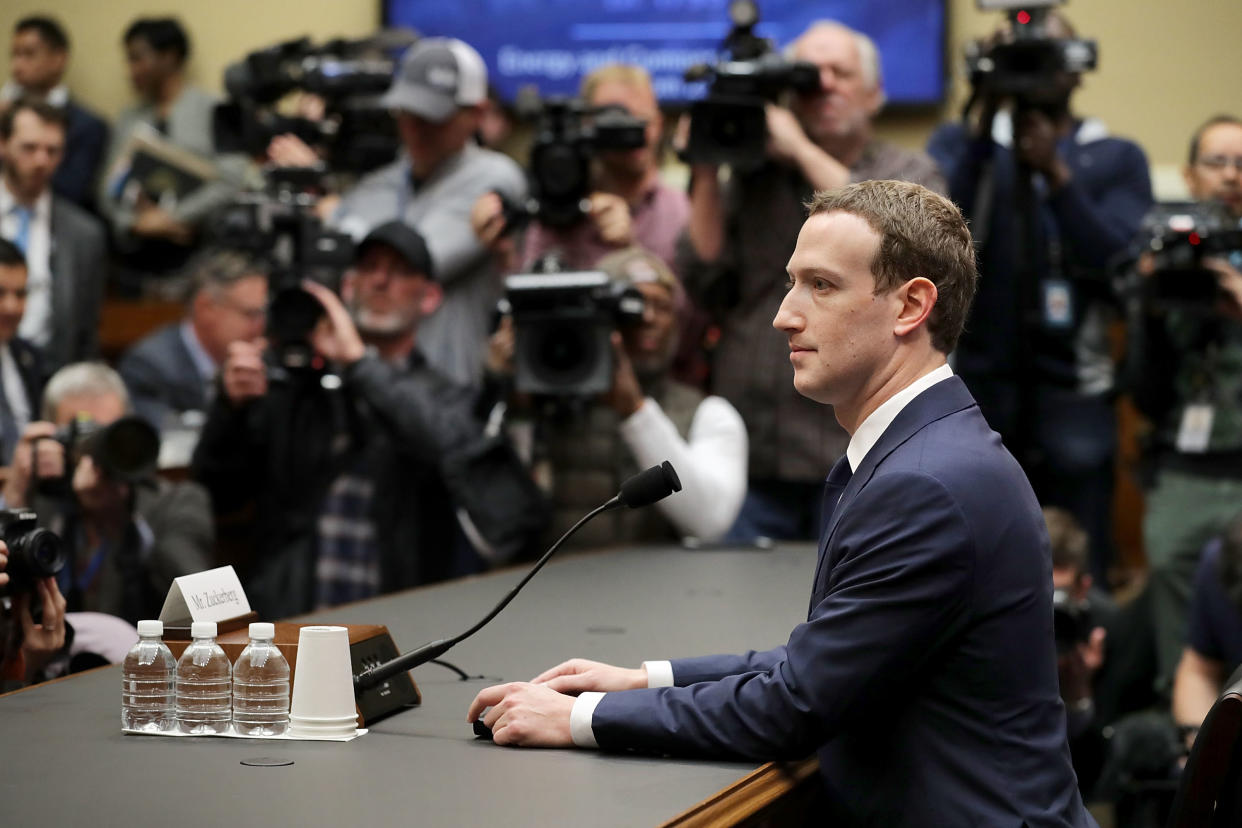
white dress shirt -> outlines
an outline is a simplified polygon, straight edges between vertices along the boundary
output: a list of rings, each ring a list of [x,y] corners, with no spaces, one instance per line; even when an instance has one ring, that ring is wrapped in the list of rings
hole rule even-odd
[[[31,420],[32,413],[27,395],[26,388],[9,345],[6,343],[0,347],[0,381],[4,395],[16,426],[19,436]]]
[[[846,456],[852,472],[857,470],[862,461],[898,415],[913,399],[932,386],[954,375],[950,366],[945,364],[922,376],[884,402],[863,421],[855,431],[847,447]],[[575,745],[586,748],[598,748],[592,726],[593,711],[605,694],[600,692],[583,692],[576,699],[572,709],[570,721],[571,737]],[[649,688],[674,686],[675,682],[671,662],[665,661],[643,661],[647,672]]]
[[[36,201],[32,209],[25,253],[28,274],[26,308],[18,330],[19,336],[40,346],[46,346],[50,340],[52,331],[52,274],[50,270],[50,260],[52,243],[51,224],[51,212],[52,198],[50,190],[46,190]],[[21,220],[17,210],[20,205],[4,183],[0,181],[0,235],[11,242],[17,239]]]

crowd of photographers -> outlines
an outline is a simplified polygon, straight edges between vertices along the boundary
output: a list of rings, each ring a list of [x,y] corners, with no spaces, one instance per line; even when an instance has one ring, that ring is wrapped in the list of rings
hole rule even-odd
[[[121,41],[138,104],[107,125],[63,85],[71,45],[58,22],[39,15],[16,24],[10,75],[0,92],[0,442],[5,464],[5,680],[29,682],[112,631],[95,613],[133,621],[156,614],[171,578],[224,562],[236,565],[255,609],[273,618],[476,571],[534,553],[643,466],[671,458],[686,487],[648,513],[616,513],[576,539],[579,546],[637,542],[752,543],[816,537],[823,475],[848,442],[836,422],[794,391],[784,342],[770,330],[805,203],[813,192],[863,179],[904,178],[949,194],[964,209],[979,247],[981,286],[953,363],[1050,508],[1065,689],[1081,776],[1093,779],[1109,759],[1102,735],[1129,711],[1171,700],[1177,724],[1193,729],[1242,657],[1239,515],[1242,505],[1242,121],[1225,115],[1194,126],[1184,176],[1194,204],[1154,205],[1144,151],[1073,108],[1074,93],[1096,53],[1059,15],[1041,13],[972,46],[972,94],[960,121],[941,126],[921,153],[876,138],[872,123],[884,104],[883,68],[871,39],[836,22],[815,23],[778,54],[739,21],[725,45],[735,62],[705,69],[711,90],[674,129],[640,66],[605,65],[585,77],[579,99],[541,103],[528,170],[488,144],[506,125],[479,54],[461,39],[290,42],[254,53],[227,72],[224,106],[186,81],[190,35],[171,17],[134,20]],[[1148,418],[1147,591],[1120,610],[1109,599],[1117,396],[1126,392]],[[112,370],[97,361],[104,290],[185,297],[185,317],[135,343]],[[671,186],[661,172],[670,143],[688,165],[689,186]],[[1123,363],[1113,333],[1123,323],[1129,335]]]

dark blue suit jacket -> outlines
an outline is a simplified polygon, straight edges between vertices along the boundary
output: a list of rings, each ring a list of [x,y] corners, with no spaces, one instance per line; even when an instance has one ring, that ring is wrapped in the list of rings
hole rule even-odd
[[[78,205],[89,209],[92,205],[94,190],[103,152],[108,142],[108,129],[104,121],[89,110],[70,100],[65,107],[67,125],[64,155],[53,177],[52,186],[56,193]]]
[[[763,760],[801,757],[818,750],[827,803],[823,824],[1033,826],[1092,825],[1082,805],[1066,742],[1064,709],[1059,698],[1052,625],[1050,557],[1041,512],[1024,474],[985,421],[961,380],[955,377],[927,389],[903,410],[871,449],[832,509],[833,491],[825,498],[828,509],[808,621],[794,629],[786,645],[766,652],[673,661],[676,687],[606,694],[594,712],[593,730],[601,747],[696,755],[734,755]]]
[[[133,345],[119,361],[117,369],[128,389],[136,412],[157,428],[163,428],[169,413],[191,410],[206,411],[209,402],[202,378],[181,334],[181,322],[176,322],[162,327]]]

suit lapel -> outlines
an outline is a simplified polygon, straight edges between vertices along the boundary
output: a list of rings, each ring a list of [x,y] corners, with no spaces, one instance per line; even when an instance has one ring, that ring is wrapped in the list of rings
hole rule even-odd
[[[926,426],[946,416],[959,412],[976,404],[960,377],[954,376],[930,387],[905,406],[869,451],[841,493],[839,500],[821,531],[816,578],[814,583],[815,595],[824,587],[819,578],[825,578],[837,561],[832,547],[832,540],[837,526],[852,501],[869,480],[880,463],[897,448]]]
[[[57,198],[53,198],[51,213],[51,245],[49,253],[49,266],[51,286],[51,318],[54,322],[51,339],[48,344],[48,355],[53,364],[59,364],[69,360],[69,349],[67,343],[72,342],[76,326],[70,321],[76,318],[73,305],[73,288],[71,275],[75,272],[74,251],[71,242],[71,235],[63,225]]]

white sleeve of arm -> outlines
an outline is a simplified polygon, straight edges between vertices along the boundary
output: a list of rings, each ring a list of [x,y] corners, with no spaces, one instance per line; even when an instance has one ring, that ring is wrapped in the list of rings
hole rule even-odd
[[[696,411],[690,427],[688,440],[683,439],[673,424],[653,399],[647,397],[640,409],[620,424],[620,433],[641,468],[670,460],[682,482],[682,490],[655,504],[683,536],[692,536],[707,541],[717,540],[731,527],[741,507],[747,484],[748,439],[744,424],[738,412],[724,399],[715,396],[705,398]]]
[[[586,748],[599,748],[593,733],[592,720],[594,710],[605,694],[601,692],[583,692],[576,698],[571,711],[570,725],[571,731],[571,739],[577,747]]]

